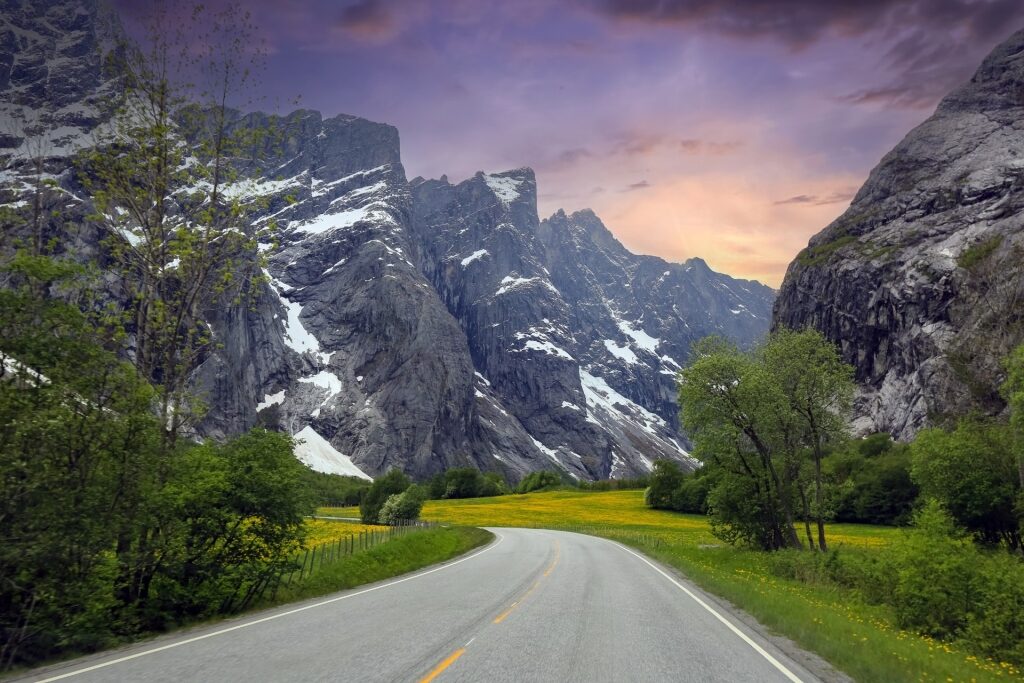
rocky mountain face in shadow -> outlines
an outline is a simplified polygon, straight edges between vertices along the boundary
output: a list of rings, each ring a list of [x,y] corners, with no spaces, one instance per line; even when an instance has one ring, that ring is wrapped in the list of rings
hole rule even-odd
[[[260,246],[267,258],[266,279],[249,305],[211,307],[206,316],[217,344],[194,374],[193,385],[209,406],[199,435],[218,439],[260,424],[287,431],[301,440],[296,455],[318,470],[375,476],[394,466],[419,477],[459,465],[499,471],[514,480],[530,471],[552,468],[581,479],[642,474],[660,457],[692,467],[678,423],[673,376],[686,361],[691,342],[709,334],[721,334],[748,345],[767,331],[774,292],[764,285],[717,274],[698,258],[679,265],[628,252],[590,210],[538,219],[535,175],[528,169],[478,175],[454,186],[446,180],[406,180],[396,128],[350,116],[324,117],[303,109],[283,117],[236,114],[236,124],[272,125],[281,141],[263,152],[258,167],[227,189],[233,198],[260,200],[253,225],[277,222],[276,240]],[[75,175],[74,155],[96,141],[109,114],[102,109],[118,82],[102,73],[102,55],[116,45],[117,24],[87,0],[70,0],[45,7],[10,2],[0,27],[0,90],[5,128],[0,144],[0,194],[15,209],[26,209],[41,163],[60,196],[62,220],[46,227],[66,256],[101,259],[103,234],[85,220],[91,204]],[[77,59],[79,71],[63,72],[68,59]]]
[[[861,390],[857,403],[857,428],[859,432],[885,431],[907,439],[923,427],[974,409],[996,414],[1005,408],[996,390],[1002,378],[1001,360],[1024,336],[1024,33],[1020,31],[994,50],[969,82],[943,99],[933,116],[909,133],[874,169],[846,212],[814,238],[789,268],[774,308],[774,324],[797,328],[812,326],[840,345],[844,359],[854,365]]]

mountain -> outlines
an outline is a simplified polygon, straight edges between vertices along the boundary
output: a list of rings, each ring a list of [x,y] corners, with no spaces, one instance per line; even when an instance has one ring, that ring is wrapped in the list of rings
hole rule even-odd
[[[767,330],[774,292],[764,285],[715,273],[699,258],[678,265],[628,252],[591,211],[538,219],[535,176],[530,169],[477,175],[457,185],[442,180],[405,179],[397,129],[351,116],[324,117],[302,109],[282,117],[235,113],[232,125],[267,124],[284,133],[281,144],[263,153],[260,169],[227,188],[232,197],[261,200],[254,224],[277,221],[276,240],[259,246],[267,257],[266,283],[252,303],[206,312],[217,346],[193,375],[193,385],[210,406],[198,435],[220,439],[260,423],[285,430],[302,440],[296,455],[318,470],[375,476],[394,466],[421,477],[457,465],[499,471],[514,479],[537,469],[558,469],[577,479],[635,475],[648,471],[654,459],[668,457],[692,467],[678,424],[674,377],[695,339],[717,333],[749,345]],[[0,36],[10,36],[0,52],[0,93],[39,125],[19,142],[7,137],[0,186],[11,205],[25,206],[37,158],[66,197],[64,225],[85,223],[89,203],[70,159],[105,121],[101,105],[118,82],[104,78],[98,55],[82,62],[84,71],[50,86],[68,58],[113,49],[117,25],[87,0],[69,0],[46,7],[15,3]],[[103,255],[95,225],[72,231],[55,223],[48,228],[76,257]],[[92,107],[62,142],[33,153],[25,139],[57,140],[78,105]]]
[[[969,82],[943,99],[933,116],[909,133],[874,169],[846,212],[813,238],[789,268],[775,304],[774,324],[797,328],[812,326],[840,345],[843,357],[855,366],[861,390],[857,405],[859,432],[886,431],[907,439],[924,426],[973,410],[996,414],[1005,408],[996,390],[1002,377],[1000,361],[1024,336],[1024,126],[1024,35],[1022,30],[997,47],[986,59]]]

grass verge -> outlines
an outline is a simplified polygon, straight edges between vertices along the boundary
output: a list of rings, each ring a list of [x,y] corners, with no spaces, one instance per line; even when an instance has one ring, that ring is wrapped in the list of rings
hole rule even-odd
[[[1019,676],[1013,667],[973,656],[954,647],[897,628],[892,609],[868,603],[858,592],[840,587],[780,578],[771,569],[777,558],[770,554],[733,548],[713,537],[705,517],[647,509],[642,502],[642,491],[580,492],[557,492],[450,501],[428,501],[421,516],[425,519],[463,525],[538,527],[579,531],[618,540],[680,571],[700,587],[737,605],[771,630],[816,653],[858,681],[888,683],[896,681],[976,681],[1007,680]],[[828,527],[830,546],[868,560],[885,552],[902,531],[887,527],[835,524]]]
[[[481,529],[466,527],[449,527],[423,530],[393,539],[376,547],[345,557],[319,568],[309,577],[288,586],[279,586],[275,600],[266,599],[254,607],[260,608],[318,596],[393,577],[454,558],[488,542],[494,535]]]

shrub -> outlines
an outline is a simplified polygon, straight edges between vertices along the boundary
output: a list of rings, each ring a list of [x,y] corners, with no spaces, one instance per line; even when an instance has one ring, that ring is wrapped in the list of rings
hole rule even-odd
[[[647,506],[657,509],[672,509],[672,496],[683,482],[684,475],[677,463],[669,460],[659,460],[654,463],[653,471],[649,479],[649,485],[644,494],[644,501]]]
[[[379,512],[378,519],[380,523],[391,525],[404,521],[418,519],[424,502],[427,497],[427,492],[421,485],[411,485],[403,493],[390,495]]]
[[[381,509],[390,495],[404,492],[411,484],[410,478],[397,469],[391,469],[384,475],[375,480],[364,496],[360,504],[361,517],[364,524],[372,524],[377,523]]]
[[[924,494],[941,502],[959,525],[967,528],[982,542],[992,545],[1002,542],[1011,548],[1021,548],[1020,526],[1014,505],[1020,489],[1017,465],[1014,455],[1012,429],[1007,425],[989,420],[963,419],[952,433],[937,428],[923,430],[912,445],[912,475]]]
[[[978,590],[978,578],[975,568],[979,560],[977,548],[956,527],[952,518],[939,502],[930,499],[915,517],[915,526],[894,548],[898,567],[893,602],[899,626],[940,638],[955,637],[967,624]]]
[[[979,567],[974,610],[969,616],[963,639],[969,647],[987,656],[1019,664],[1024,663],[1024,566],[1018,558],[1000,552],[987,558]]]
[[[562,479],[557,473],[549,471],[539,471],[531,473],[524,478],[516,488],[515,492],[521,494],[553,488],[562,485]]]

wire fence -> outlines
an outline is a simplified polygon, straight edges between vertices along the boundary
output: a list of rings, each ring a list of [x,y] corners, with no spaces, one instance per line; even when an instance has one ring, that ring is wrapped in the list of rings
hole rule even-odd
[[[426,529],[439,527],[439,523],[421,520],[403,520],[391,525],[359,532],[310,547],[295,555],[294,564],[264,581],[253,598],[259,602],[269,590],[271,602],[276,600],[278,590],[282,585],[286,587],[309,578],[316,571],[358,553],[366,551],[396,538]]]

